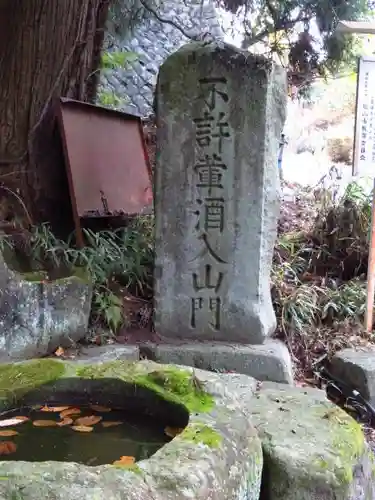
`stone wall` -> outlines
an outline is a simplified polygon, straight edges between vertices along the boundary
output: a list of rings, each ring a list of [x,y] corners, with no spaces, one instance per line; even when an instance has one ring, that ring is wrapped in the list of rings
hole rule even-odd
[[[125,101],[119,106],[121,110],[144,117],[153,113],[153,94],[159,67],[167,57],[189,41],[188,37],[182,33],[187,33],[191,39],[207,37],[212,38],[222,38],[223,34],[219,24],[217,12],[211,0],[204,0],[203,6],[201,0],[192,0],[187,3],[183,0],[164,0],[162,5],[158,10],[158,16],[166,22],[157,19],[152,14],[137,27],[131,37],[123,40],[118,39],[110,50],[116,51],[122,50],[136,53],[138,57],[136,62],[132,63],[128,69],[119,69],[103,72],[101,79],[101,90],[112,92],[120,99]],[[178,27],[182,28],[182,32]]]

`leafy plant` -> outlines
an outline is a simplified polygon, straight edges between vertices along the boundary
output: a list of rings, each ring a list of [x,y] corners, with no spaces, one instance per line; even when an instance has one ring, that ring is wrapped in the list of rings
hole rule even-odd
[[[106,324],[112,332],[116,332],[124,323],[125,319],[123,312],[123,307],[122,301],[119,297],[109,290],[105,289],[104,290],[96,289],[94,292],[94,296],[93,300],[96,312],[100,318],[103,318]]]
[[[282,308],[282,323],[285,330],[287,326],[301,333],[307,326],[313,325],[317,319],[319,311],[319,294],[320,290],[319,287],[303,284],[294,290],[295,291],[285,299]]]
[[[115,51],[111,52],[103,52],[101,60],[101,66],[102,70],[113,70],[121,68],[126,68],[130,63],[134,62],[138,59],[138,55],[134,52],[128,51]]]
[[[120,108],[125,105],[128,101],[126,98],[121,98],[116,95],[115,92],[111,91],[99,91],[98,94],[97,98],[100,105],[116,109]]]
[[[328,290],[324,297],[321,299],[322,305],[321,317],[323,321],[329,319],[341,320],[348,319],[362,319],[364,315],[366,306],[366,287],[364,282],[356,279],[346,283],[344,283],[340,288]]]
[[[302,219],[299,225],[286,224],[287,232],[279,235],[274,254],[272,273],[272,298],[278,321],[278,335],[286,342],[296,362],[297,369],[312,376],[317,363],[332,356],[338,349],[351,346],[367,345],[374,338],[363,330],[363,321],[366,304],[366,283],[363,278],[367,268],[371,214],[372,195],[356,182],[351,182],[340,198],[324,196],[324,200],[311,196],[300,202],[302,206],[309,200],[314,205],[317,215],[313,223],[306,226]]]
[[[128,51],[104,51],[101,58],[100,71],[103,72],[107,72],[120,69],[125,69],[130,64],[138,59],[138,55],[134,52]],[[115,109],[118,109],[124,106],[129,100],[125,97],[120,97],[112,90],[105,89],[100,87],[97,94],[97,100],[101,105]]]

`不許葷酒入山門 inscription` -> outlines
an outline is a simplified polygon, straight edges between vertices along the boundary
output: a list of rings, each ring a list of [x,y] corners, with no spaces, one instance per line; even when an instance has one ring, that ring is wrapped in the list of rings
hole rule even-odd
[[[216,107],[217,102],[217,98],[220,98],[224,103],[228,103],[229,99],[228,93],[221,87],[222,85],[226,86],[228,80],[224,77],[212,77],[210,78],[203,78],[199,79],[200,90],[200,94],[198,96],[198,100],[203,100],[209,111],[214,111]]]
[[[249,343],[260,344],[274,331],[276,323],[270,292],[270,276],[279,210],[279,172],[277,166],[277,148],[285,117],[287,79],[285,71],[266,59],[221,42],[191,42],[166,59],[160,70],[156,90],[158,134],[155,177],[155,328],[162,337],[183,339],[187,341],[199,340]]]
[[[223,189],[224,187],[222,183],[223,175],[224,171],[227,170],[227,166],[223,163],[220,156],[216,154],[208,155],[210,154],[205,154],[204,157],[199,158],[198,162],[194,165],[194,170],[196,173],[199,181],[195,184],[199,188],[207,188],[208,195],[211,195],[215,188],[219,189]]]
[[[212,319],[208,324],[216,331],[220,330],[221,322],[221,310],[223,299],[219,294],[225,274],[226,260],[214,246],[211,239],[218,244],[220,237],[225,230],[226,199],[225,180],[225,175],[228,169],[222,158],[223,149],[225,145],[225,140],[230,140],[231,136],[226,114],[229,98],[225,87],[227,80],[222,77],[204,78],[199,80],[199,92],[197,98],[198,102],[202,104],[202,114],[193,118],[195,126],[195,134],[198,160],[194,166],[194,176],[195,186],[199,194],[196,200],[196,209],[197,223],[195,227],[197,239],[203,243],[202,251],[193,257],[192,262],[199,259],[198,265],[202,270],[203,278],[200,286],[198,272],[192,272],[192,288],[195,293],[191,300],[191,317],[190,324],[191,328],[199,327],[199,313],[208,310],[212,315]],[[213,273],[217,273],[217,281],[213,280]],[[212,262],[206,263],[206,257],[210,257]]]
[[[205,264],[204,275],[201,280],[197,273],[193,273],[192,277],[193,279],[193,288],[196,293],[204,290],[209,291],[213,291],[216,295],[207,297],[192,297],[191,302],[191,317],[190,326],[195,329],[197,325],[197,312],[201,310],[206,306],[212,314],[212,320],[209,324],[216,330],[220,330],[221,303],[221,299],[218,295],[224,278],[224,272],[218,271],[216,277],[213,276],[213,268],[211,264]]]
[[[225,199],[222,197],[208,197],[204,199],[196,199],[197,203],[202,209],[194,211],[198,218],[195,228],[198,232],[202,227],[204,231],[215,230],[215,229],[222,233],[224,229],[225,215]]]
[[[212,274],[212,267],[210,264],[206,264],[205,267],[204,276],[203,280],[200,281],[199,277],[197,273],[193,273],[193,287],[196,292],[206,289],[209,290],[214,290],[217,294],[219,291],[223,280],[224,274],[223,272],[217,272],[217,279],[213,281]]]
[[[200,147],[210,146],[213,140],[217,140],[217,148],[219,153],[222,153],[223,139],[230,137],[228,122],[225,119],[225,113],[219,112],[217,118],[212,114],[205,111],[202,116],[194,119],[194,122],[196,126],[196,141]]]
[[[209,310],[213,314],[212,321],[208,323],[215,331],[220,331],[221,323],[221,297],[217,296],[213,297],[209,297],[206,301],[203,297],[193,297],[191,300],[191,320],[190,324],[191,328],[197,328],[197,312],[203,309],[207,303]]]

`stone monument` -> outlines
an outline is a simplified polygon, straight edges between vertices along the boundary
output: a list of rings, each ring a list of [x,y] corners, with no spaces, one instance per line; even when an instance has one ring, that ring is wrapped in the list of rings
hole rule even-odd
[[[198,365],[202,368],[213,368],[212,363],[219,368],[235,369],[255,376],[254,365],[261,363],[263,372],[267,364],[282,359],[282,375],[269,378],[290,381],[290,360],[284,345],[267,340],[275,329],[276,323],[270,295],[270,273],[279,212],[279,180],[277,166],[278,145],[285,119],[286,99],[286,76],[283,70],[264,58],[219,42],[193,42],[183,47],[167,59],[159,73],[156,96],[158,129],[157,163],[155,177],[156,250],[155,283],[155,330],[171,344],[156,347],[159,360]],[[177,340],[188,342],[184,347],[172,345]],[[248,365],[239,369],[239,358]]]

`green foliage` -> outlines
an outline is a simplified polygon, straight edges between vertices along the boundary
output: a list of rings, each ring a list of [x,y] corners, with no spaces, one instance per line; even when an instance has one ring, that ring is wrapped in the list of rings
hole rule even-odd
[[[314,325],[318,317],[320,307],[319,300],[319,287],[304,284],[300,284],[300,286],[295,289],[292,294],[286,296],[283,302],[281,310],[281,319],[284,330],[289,329],[295,330],[302,333],[306,327]]]
[[[97,314],[99,318],[103,318],[105,323],[110,329],[112,331],[116,332],[123,325],[126,320],[123,313],[123,304],[121,298],[119,297],[109,290],[102,290],[97,288],[94,292],[94,296],[93,300],[95,309]]]
[[[348,20],[369,19],[372,14],[373,0],[334,0],[282,0],[215,0],[217,5],[235,14],[237,27],[240,22],[244,33],[243,45],[247,48],[259,42],[265,43],[265,53],[278,54],[284,58],[285,49],[288,53],[289,82],[299,87],[301,93],[307,93],[314,78],[343,70],[354,69],[356,59],[361,47],[359,37],[334,33],[339,20]],[[135,27],[146,18],[154,16],[162,4],[153,0],[131,0],[127,2],[114,0],[111,5],[107,28],[107,43],[109,47],[115,38],[130,36]],[[320,39],[316,41],[311,35],[313,25],[318,27]],[[203,6],[203,0],[194,0],[195,4],[201,2]],[[271,42],[270,35],[275,35]]]
[[[363,318],[365,312],[366,302],[366,286],[364,282],[355,279],[343,284],[340,288],[328,290],[325,296],[323,296],[321,301],[322,303],[321,316],[322,320],[332,319],[334,318],[337,320],[352,319],[357,320]]]
[[[287,48],[288,54],[289,82],[301,88],[309,88],[314,77],[325,76],[330,72],[335,72],[354,67],[355,59],[359,52],[360,46],[359,39],[350,35],[336,34],[335,30],[340,20],[357,20],[369,18],[372,14],[369,0],[334,0],[285,0],[281,1],[271,0],[217,0],[218,4],[236,14],[237,21],[242,18],[245,33],[244,46],[249,48],[255,43],[262,41],[267,43],[271,54],[275,53],[282,54]],[[273,33],[281,35],[282,43],[271,43],[267,38]],[[317,25],[320,36],[320,40],[313,39],[311,27]]]
[[[304,229],[280,235],[275,249],[272,273],[272,296],[278,322],[278,333],[287,343],[297,362],[298,367],[311,374],[317,362],[331,356],[339,349],[355,345],[365,345],[369,338],[363,330],[363,322],[366,304],[366,283],[364,279],[367,268],[372,197],[358,183],[354,182],[348,185],[343,195],[337,200],[325,192],[321,194],[321,198],[315,201],[316,219]]]
[[[128,67],[128,65],[137,60],[138,56],[136,53],[129,51],[110,51],[102,53],[101,62],[101,72],[106,72]],[[126,105],[128,98],[120,98],[114,91],[101,88],[98,92],[97,99],[99,104],[114,109],[119,109]]]
[[[119,109],[120,108],[127,103],[127,99],[118,97],[113,91],[108,91],[102,90],[98,92],[97,99],[99,104],[103,106],[115,109]]]
[[[337,261],[341,262],[342,271],[345,271],[345,265],[351,262],[351,266],[355,268],[355,264],[360,267],[365,259],[367,262],[368,250],[369,232],[371,217],[371,196],[365,193],[364,189],[354,181],[348,185],[342,198],[336,203],[332,203],[321,207],[313,232],[314,238],[319,248],[319,262],[329,264],[333,262],[332,257]],[[352,276],[357,275],[353,270]]]
[[[101,68],[105,70],[112,69],[125,68],[131,63],[137,60],[139,56],[135,53],[130,51],[116,51],[112,52],[103,52],[101,60]]]
[[[366,291],[364,282],[357,278],[366,268],[368,256],[369,229],[371,218],[371,198],[358,183],[354,182],[348,185],[343,195],[336,203],[331,202],[327,207],[326,201],[319,207],[315,223],[310,233],[296,232],[281,235],[277,244],[272,274],[274,305],[284,333],[289,330],[302,332],[307,328],[315,325],[350,319],[361,321],[364,315]]]

